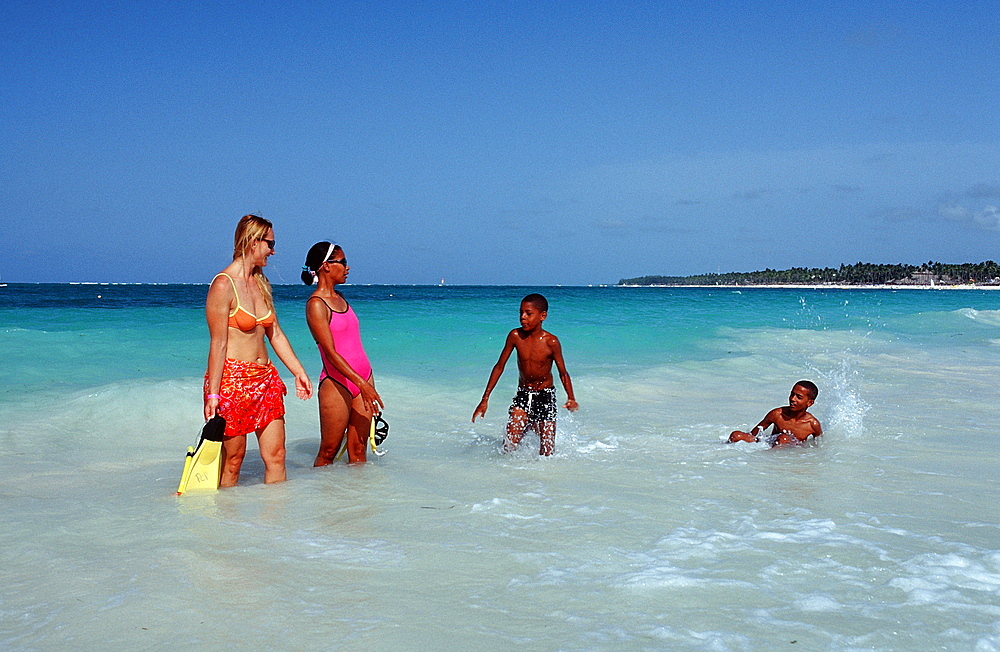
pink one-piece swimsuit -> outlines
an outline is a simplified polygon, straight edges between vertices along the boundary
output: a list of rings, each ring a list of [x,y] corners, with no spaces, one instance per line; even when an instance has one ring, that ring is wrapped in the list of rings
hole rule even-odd
[[[371,377],[372,369],[362,344],[358,318],[349,305],[345,312],[337,312],[330,308],[331,314],[329,326],[335,349],[347,362],[356,373],[366,380]],[[323,369],[320,376],[320,384],[328,377],[348,389],[352,396],[357,396],[360,392],[359,387],[350,381],[334,367],[321,347],[319,347],[323,364]]]

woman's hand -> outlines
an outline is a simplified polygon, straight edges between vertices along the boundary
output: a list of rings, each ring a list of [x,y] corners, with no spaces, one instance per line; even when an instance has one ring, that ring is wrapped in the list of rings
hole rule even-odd
[[[372,383],[364,382],[358,386],[366,410],[371,414],[380,414],[384,406],[383,402]]]
[[[206,397],[204,404],[204,416],[206,422],[212,418],[218,413],[219,399],[217,398],[210,398]]]
[[[296,396],[303,400],[307,400],[312,396],[313,390],[311,381],[307,374],[304,371],[295,375],[295,382]]]

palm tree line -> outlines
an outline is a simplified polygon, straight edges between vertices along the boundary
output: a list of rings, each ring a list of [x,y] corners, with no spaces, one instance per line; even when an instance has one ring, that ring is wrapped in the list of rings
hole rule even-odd
[[[711,273],[688,276],[674,276],[652,275],[621,279],[617,285],[780,285],[791,284],[902,285],[965,284],[1000,285],[1000,265],[992,261],[976,263],[950,264],[930,261],[921,265],[861,263],[843,264],[838,268],[807,268],[795,267],[784,270],[766,269],[762,271],[744,272]]]

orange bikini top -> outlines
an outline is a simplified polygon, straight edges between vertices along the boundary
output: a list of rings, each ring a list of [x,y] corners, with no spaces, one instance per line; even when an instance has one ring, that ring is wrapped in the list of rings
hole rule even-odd
[[[224,276],[229,279],[232,284],[237,304],[236,309],[229,315],[228,326],[246,332],[254,330],[258,324],[266,328],[272,326],[275,320],[271,309],[262,317],[258,318],[247,310],[242,307],[234,280],[227,274],[223,272],[215,277]]]

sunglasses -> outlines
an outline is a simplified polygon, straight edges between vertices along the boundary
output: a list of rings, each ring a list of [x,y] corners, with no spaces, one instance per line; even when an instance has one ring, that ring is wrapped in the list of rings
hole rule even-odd
[[[326,263],[337,264],[341,264],[345,266],[346,268],[347,264],[347,261],[346,256],[345,258],[337,259],[332,259],[332,258],[325,261]]]
[[[275,240],[270,240],[262,238],[259,240],[267,244],[272,251],[276,250],[275,249]]]

